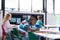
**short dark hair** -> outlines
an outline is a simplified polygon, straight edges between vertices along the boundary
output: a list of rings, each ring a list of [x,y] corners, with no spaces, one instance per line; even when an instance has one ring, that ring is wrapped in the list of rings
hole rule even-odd
[[[31,15],[31,17],[35,17],[38,21],[37,15]]]

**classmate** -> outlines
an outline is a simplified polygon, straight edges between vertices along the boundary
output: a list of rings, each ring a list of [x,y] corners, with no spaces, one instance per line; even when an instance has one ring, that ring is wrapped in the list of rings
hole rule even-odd
[[[31,15],[30,19],[26,21],[27,20],[22,21],[19,27],[23,30],[25,31],[29,31],[27,30],[34,32],[34,31],[38,31],[42,24],[43,23],[39,20],[38,20],[36,15]]]
[[[36,15],[31,15],[30,19],[26,21],[27,20],[22,21],[19,27],[21,27],[19,28],[27,32],[30,31],[32,32],[39,31],[40,26],[41,28],[42,22],[43,21],[38,20]],[[26,35],[28,35],[27,33]]]
[[[34,31],[39,31],[39,30],[42,26],[42,21],[37,19],[37,16],[33,15],[32,14],[29,20],[29,25],[26,25],[26,26],[27,31],[36,32]],[[39,40],[40,38],[40,36],[38,35],[37,36]],[[45,38],[41,37],[41,40],[45,40],[43,39]]]
[[[42,25],[38,24],[41,23],[41,21],[37,19],[37,16],[35,15],[31,15],[30,19],[29,20],[29,25],[26,25],[26,29],[29,31],[33,32],[38,31],[41,26]],[[38,23],[38,22],[39,22],[39,23]]]
[[[2,29],[3,27],[6,34],[5,34],[8,38],[9,36],[8,40],[12,40],[11,37],[10,32],[11,30],[9,29],[11,29],[13,25],[10,24],[9,20],[11,20],[11,14],[9,13],[7,13],[4,17],[2,24]],[[2,35],[2,40],[4,40],[4,37],[6,36]]]

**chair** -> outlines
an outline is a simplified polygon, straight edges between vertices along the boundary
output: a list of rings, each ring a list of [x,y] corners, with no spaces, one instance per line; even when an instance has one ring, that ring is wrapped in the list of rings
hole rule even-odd
[[[38,38],[34,33],[30,32],[28,32],[28,39],[31,40],[38,40]]]
[[[17,29],[15,28],[13,28],[13,33],[17,36],[18,40],[22,40],[21,36]]]
[[[2,40],[4,40],[4,36],[6,36],[5,30],[4,29],[2,24]]]

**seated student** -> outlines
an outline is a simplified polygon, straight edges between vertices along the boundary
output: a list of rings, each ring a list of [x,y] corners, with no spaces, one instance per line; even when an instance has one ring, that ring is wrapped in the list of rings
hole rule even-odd
[[[22,29],[26,31],[28,30],[33,32],[34,31],[40,30],[39,29],[41,26],[42,22],[36,18],[38,17],[34,15],[31,15],[30,19],[27,21],[26,20],[22,21],[22,22],[19,27]]]
[[[33,15],[32,14],[29,20],[29,25],[26,25],[26,26],[27,31],[36,32],[34,31],[39,31],[39,30],[42,26],[42,21],[37,19],[37,16]],[[38,35],[37,36],[39,40],[40,38],[40,36]],[[41,37],[41,40],[45,40],[43,39],[45,38]]]
[[[32,32],[38,31],[41,26],[40,23],[42,24],[42,22],[36,18],[38,17],[34,15],[31,15],[30,19],[29,20],[29,25],[26,25],[26,29]]]
[[[21,29],[27,32],[29,31],[34,32],[39,30],[42,24],[42,21],[37,19],[37,16],[33,15],[32,14],[29,20],[25,20],[21,22],[20,27],[19,25],[20,29]],[[26,33],[26,35],[27,35],[27,34]]]
[[[28,31],[26,32],[31,31],[32,32],[39,31],[39,30],[42,26],[42,21],[37,19],[37,16],[33,15],[32,14],[30,18],[27,22],[26,20],[22,21],[21,25],[19,27],[25,31]],[[44,40],[43,36],[42,38],[41,36],[41,40]],[[26,35],[28,35],[27,33]],[[39,39],[39,36],[38,37]]]

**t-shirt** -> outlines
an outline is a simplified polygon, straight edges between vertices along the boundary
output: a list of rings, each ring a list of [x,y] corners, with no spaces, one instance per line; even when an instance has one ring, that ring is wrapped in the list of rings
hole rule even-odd
[[[11,26],[9,22],[10,21],[6,21],[4,25],[3,25],[5,32],[6,32],[10,31],[9,27]]]
[[[42,26],[42,21],[41,20],[37,20],[36,24],[33,26],[29,24],[29,27],[32,29],[41,28]]]
[[[19,27],[24,30],[26,31],[26,26],[27,26],[32,29],[41,28],[42,22],[43,21],[37,20],[37,21],[35,25],[33,26],[29,24],[30,23],[24,20],[20,25]]]
[[[43,23],[42,22],[41,20],[37,20],[36,24],[37,28],[39,25],[41,29]]]

